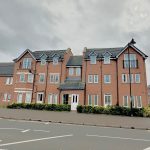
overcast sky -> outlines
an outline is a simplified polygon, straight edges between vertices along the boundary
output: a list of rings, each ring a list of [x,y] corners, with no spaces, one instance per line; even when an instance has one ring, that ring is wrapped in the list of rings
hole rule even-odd
[[[0,62],[10,61],[20,54],[27,48],[34,50],[64,49],[70,47],[74,54],[81,54],[84,47],[96,48],[125,46],[133,37],[137,43],[136,42],[136,46],[150,57],[150,0],[0,0]],[[148,84],[150,84],[150,58],[148,58],[146,62],[147,74],[148,80]]]

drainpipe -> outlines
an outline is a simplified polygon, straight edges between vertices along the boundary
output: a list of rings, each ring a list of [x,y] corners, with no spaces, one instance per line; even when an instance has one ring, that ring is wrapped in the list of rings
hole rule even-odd
[[[119,89],[118,80],[119,82],[118,75],[118,57],[116,61],[116,66],[117,78],[117,104],[115,105],[119,106]]]
[[[102,90],[103,85],[102,87],[103,81],[103,76],[102,78],[103,73],[102,62],[102,56],[100,60],[101,60],[101,106],[103,106],[103,94],[102,96],[103,92],[103,88]]]

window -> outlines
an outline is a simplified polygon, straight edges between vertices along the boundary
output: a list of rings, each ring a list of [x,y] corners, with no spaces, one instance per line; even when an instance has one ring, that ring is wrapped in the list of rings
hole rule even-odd
[[[134,54],[129,54],[129,56],[128,58],[128,54],[124,54],[124,68],[129,68],[129,64],[130,62],[130,68],[137,68],[137,66],[136,55]],[[129,61],[129,60],[130,60],[131,61]]]
[[[7,94],[7,100],[10,101],[11,99],[11,94]]]
[[[74,68],[69,68],[69,74],[71,77],[74,73]]]
[[[123,96],[123,105],[124,107],[128,107],[128,96]]]
[[[59,74],[57,73],[53,74],[50,74],[50,83],[56,83],[54,84],[59,83]]]
[[[22,101],[23,93],[18,93],[17,98],[17,103],[22,103]]]
[[[33,76],[34,78],[33,74],[28,74],[28,81],[29,83],[33,83]]]
[[[20,74],[20,82],[25,82],[25,74]]]
[[[112,103],[112,99],[110,94],[105,94],[104,97],[104,106],[110,106]]]
[[[41,61],[41,65],[45,65],[46,63],[46,59],[43,59],[42,57]]]
[[[44,95],[44,93],[40,92],[42,93],[37,93],[37,103],[43,103]]]
[[[128,74],[122,74],[122,83],[127,83],[128,82],[127,75]]]
[[[92,95],[88,95],[88,105],[92,105]]]
[[[142,101],[141,96],[138,96],[136,97],[137,101],[137,108],[142,108]]]
[[[31,69],[31,67],[32,59],[30,58],[25,58],[24,57],[23,62],[22,68],[25,69]]]
[[[135,83],[140,83],[140,74],[135,74]]]
[[[57,94],[49,94],[48,99],[48,104],[57,104],[57,98],[58,98]]]
[[[131,96],[132,107],[135,107],[135,96]]]
[[[6,85],[11,85],[13,82],[13,77],[7,77],[6,80]]]
[[[10,101],[11,99],[11,94],[5,93],[4,92],[4,97],[3,101]]]
[[[134,75],[132,74],[128,74],[129,78],[128,76],[129,80],[129,84],[130,82],[133,83],[134,83]]]
[[[4,93],[4,96],[3,101],[7,101],[7,93]]]
[[[110,64],[110,56],[104,56],[104,64]]]
[[[45,79],[45,74],[44,73],[40,73],[39,76],[39,83],[44,83]]]
[[[96,56],[90,56],[90,64],[96,64]]]
[[[54,65],[58,64],[58,57],[53,57],[53,63]]]
[[[88,83],[93,83],[93,75],[88,75]]]
[[[94,105],[97,106],[98,106],[98,95],[94,95]]]
[[[26,95],[25,103],[31,103],[31,99],[32,93],[31,92],[27,92]]]
[[[94,75],[94,83],[98,83],[98,75]]]
[[[104,75],[104,83],[111,83],[111,75]]]
[[[80,76],[81,74],[81,68],[76,68],[76,76]]]

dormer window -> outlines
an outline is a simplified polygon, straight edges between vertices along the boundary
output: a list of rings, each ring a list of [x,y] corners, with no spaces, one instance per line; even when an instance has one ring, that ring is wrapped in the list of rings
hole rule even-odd
[[[53,64],[56,65],[58,64],[58,57],[53,57]]]
[[[44,53],[43,53],[40,58],[41,64],[41,65],[45,65],[46,63],[47,55]]]
[[[46,64],[46,60],[45,59],[41,59],[41,65],[45,65]]]
[[[96,57],[97,56],[94,55],[90,56],[90,64],[96,64]]]
[[[104,56],[104,64],[110,64],[110,56]]]

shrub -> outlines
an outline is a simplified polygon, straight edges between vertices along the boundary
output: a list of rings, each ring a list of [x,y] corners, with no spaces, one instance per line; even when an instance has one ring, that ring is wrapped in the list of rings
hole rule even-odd
[[[143,109],[143,116],[146,117],[150,117],[150,106],[146,107]]]
[[[78,113],[82,113],[82,108],[83,110],[82,105],[78,105],[77,107],[77,111]]]

